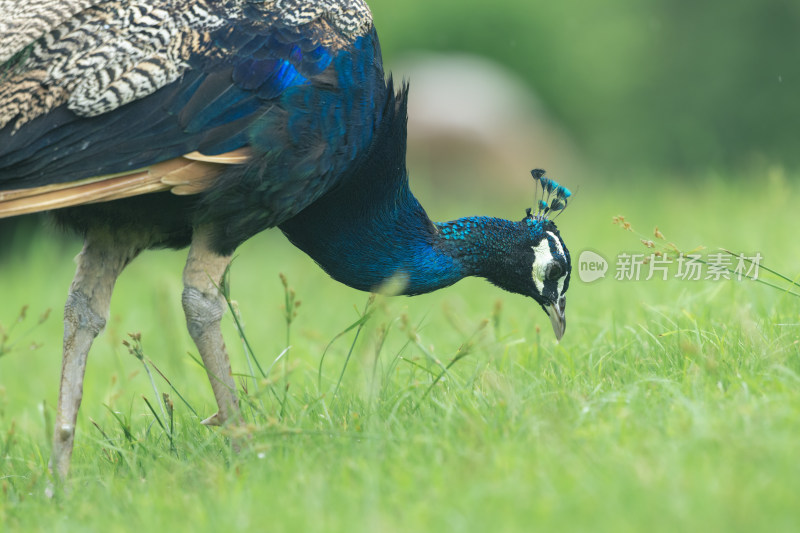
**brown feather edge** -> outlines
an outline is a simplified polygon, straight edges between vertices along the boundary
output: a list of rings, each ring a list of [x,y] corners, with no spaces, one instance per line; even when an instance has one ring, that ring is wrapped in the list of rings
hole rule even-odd
[[[251,148],[246,146],[226,153],[212,156],[208,156],[196,151],[184,155],[183,157],[190,160],[202,162],[230,165],[243,164],[247,162],[253,154]]]
[[[14,216],[84,204],[101,202],[138,195],[145,189],[147,193],[170,189],[158,180],[153,183],[153,178],[146,171],[132,176],[123,176],[98,182],[88,183],[60,190],[50,191],[35,195],[4,202],[0,202],[0,218],[4,218]]]
[[[206,156],[197,152],[129,172],[95,177],[68,183],[54,184],[32,188],[0,191],[0,219],[26,214],[86,204],[105,202],[140,195],[170,190],[177,195],[186,195],[197,194],[207,189],[225,166],[247,163],[251,154],[249,147],[245,147],[227,153],[214,156]]]

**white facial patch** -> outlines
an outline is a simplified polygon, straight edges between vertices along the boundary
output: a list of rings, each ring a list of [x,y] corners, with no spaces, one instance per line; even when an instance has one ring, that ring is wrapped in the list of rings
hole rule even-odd
[[[537,246],[531,247],[534,251],[535,255],[534,261],[532,267],[532,275],[535,286],[541,295],[543,293],[544,281],[548,265],[554,260],[551,252],[548,238],[543,238]]]
[[[563,247],[560,240],[551,232],[546,232],[552,237],[559,254],[563,257],[565,255]],[[566,272],[558,279],[558,295],[561,296],[563,295],[563,291],[564,285],[566,278]]]
[[[532,276],[535,285],[540,294],[543,294],[544,284],[548,266],[555,261],[550,248],[550,239],[546,237],[536,246],[532,247],[535,254],[535,258],[532,267]],[[551,237],[559,254],[564,256],[564,249],[556,235],[548,231],[547,236]],[[558,280],[557,287],[559,296],[563,294],[563,290],[566,277],[566,272]]]
[[[559,239],[558,239],[556,235],[551,232],[548,231],[547,234],[552,237],[559,254],[563,256],[565,255],[564,250]]]

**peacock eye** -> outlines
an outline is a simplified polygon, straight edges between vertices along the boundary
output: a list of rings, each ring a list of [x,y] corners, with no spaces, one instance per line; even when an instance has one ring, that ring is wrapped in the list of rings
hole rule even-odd
[[[546,278],[551,281],[558,280],[561,276],[563,272],[561,266],[557,263],[552,263],[548,268],[546,275]]]

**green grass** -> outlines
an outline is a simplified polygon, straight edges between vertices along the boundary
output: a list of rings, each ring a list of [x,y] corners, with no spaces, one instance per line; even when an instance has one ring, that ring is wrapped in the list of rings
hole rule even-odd
[[[480,280],[466,280],[447,290],[416,298],[377,298],[368,323],[340,335],[363,314],[368,297],[335,283],[276,232],[268,232],[243,245],[232,267],[232,294],[254,354],[265,373],[288,345],[292,346],[265,378],[246,378],[246,427],[226,432],[201,426],[198,421],[214,412],[213,397],[184,325],[180,305],[180,273],[186,251],[147,253],[133,263],[119,281],[107,330],[97,339],[89,361],[69,491],[50,501],[45,495],[51,423],[60,367],[60,314],[79,245],[52,234],[18,250],[0,269],[0,322],[8,328],[26,304],[28,318],[11,332],[12,349],[0,355],[0,522],[7,531],[262,530],[277,531],[795,531],[798,523],[800,408],[800,300],[750,282],[618,282],[609,278],[587,286],[574,277],[568,299],[568,329],[561,344],[555,343],[546,316],[528,299],[502,293]],[[766,264],[792,277],[800,270],[794,213],[800,194],[776,171],[769,180],[725,184],[712,176],[699,184],[655,182],[618,191],[587,182],[558,224],[575,257],[589,247],[610,258],[620,251],[645,251],[637,237],[611,224],[612,216],[622,214],[646,235],[657,224],[670,240],[687,249],[699,244],[763,254]],[[141,352],[159,368],[186,400],[185,404],[151,366],[155,386],[174,402],[174,427],[171,431],[143,365],[122,343],[130,332],[141,333]],[[252,374],[229,312],[224,329],[236,373]],[[475,200],[430,210],[435,219],[487,211]],[[287,337],[286,298],[278,273],[285,272],[300,304]],[[515,205],[489,213],[522,217],[524,205]],[[51,318],[24,334],[47,308],[54,308]],[[241,453],[231,452],[230,433],[243,443]],[[426,192],[426,205],[438,205],[436,190]]]

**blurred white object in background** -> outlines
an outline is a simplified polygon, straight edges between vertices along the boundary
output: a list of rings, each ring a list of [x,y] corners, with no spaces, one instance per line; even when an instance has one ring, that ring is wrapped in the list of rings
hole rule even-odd
[[[508,185],[530,186],[523,174],[534,168],[544,168],[555,178],[570,182],[566,175],[580,169],[580,157],[566,133],[547,113],[530,87],[510,70],[490,60],[475,55],[457,54],[420,53],[406,56],[390,65],[392,72],[410,81],[409,114],[409,163],[412,174],[430,174],[430,179],[447,182],[453,179],[497,179]]]

